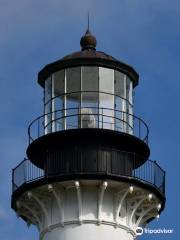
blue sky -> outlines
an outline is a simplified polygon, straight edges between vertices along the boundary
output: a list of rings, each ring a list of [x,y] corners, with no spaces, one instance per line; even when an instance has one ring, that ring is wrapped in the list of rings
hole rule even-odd
[[[24,157],[28,142],[27,133],[27,127],[31,120],[42,113],[42,105],[43,91],[37,83],[37,72],[46,64],[56,60],[71,52],[80,49],[79,41],[87,26],[87,11],[90,10],[91,14],[90,26],[98,41],[97,49],[106,52],[123,61],[133,65],[140,75],[140,85],[136,88],[135,101],[135,109],[136,115],[141,116],[150,126],[150,136],[151,159],[156,160],[167,172],[167,181],[166,188],[167,198],[166,207],[159,220],[151,223],[149,227],[174,228],[174,233],[168,236],[160,235],[153,236],[146,235],[140,239],[174,240],[178,239],[179,233],[178,225],[179,217],[179,177],[180,167],[179,163],[180,155],[179,149],[180,145],[179,137],[180,133],[179,127],[180,117],[180,78],[180,30],[179,26],[180,18],[180,0],[174,0],[91,0],[40,0],[36,1],[30,0],[0,0],[0,111],[1,118],[0,131],[0,155],[1,159],[0,176],[0,187],[1,191],[0,204],[0,239],[11,240],[27,240],[38,239],[38,233],[34,227],[28,229],[23,221],[17,218],[10,206],[11,186],[11,169],[19,163]]]

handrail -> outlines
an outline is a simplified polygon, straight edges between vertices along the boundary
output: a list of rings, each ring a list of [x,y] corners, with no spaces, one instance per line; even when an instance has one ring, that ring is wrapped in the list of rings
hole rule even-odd
[[[97,107],[89,107],[85,106],[87,107],[83,107],[83,109],[97,109],[99,113],[82,113],[78,111],[82,108],[73,108],[75,107],[69,108],[65,108],[44,114],[38,117],[30,123],[28,129],[29,143],[40,137],[40,121],[42,121],[43,125],[43,129],[41,125],[43,132],[41,136],[45,134],[44,130],[51,124],[56,122],[57,120],[69,118],[75,116],[82,116],[86,115],[101,116],[106,118],[110,118],[119,121],[119,123],[114,122],[105,122],[98,118],[97,122],[98,124],[95,128],[99,128],[99,124],[99,123],[106,123],[113,124],[116,128],[116,124],[118,128],[120,123],[120,122],[126,124],[126,129],[127,127],[132,130],[136,129],[137,125],[138,127],[138,133],[134,132],[133,134],[147,143],[148,143],[148,139],[149,131],[147,124],[140,118],[132,114],[122,111],[114,109],[109,108]],[[75,114],[68,114],[68,115],[52,119],[45,125],[44,123],[44,119],[49,115],[50,116],[55,115],[59,112],[65,112],[72,111],[75,110],[78,112]],[[37,124],[37,131],[38,133],[36,138],[32,137],[31,131],[34,124]],[[106,110],[110,111],[114,111],[113,112],[115,116],[107,115],[108,114],[103,114],[103,111],[108,111]],[[129,121],[125,120],[127,116],[132,118],[133,119],[132,124],[134,125],[130,125]],[[141,125],[143,125],[145,132],[145,133],[142,137],[141,135]],[[118,118],[115,113],[119,113],[124,116],[122,117],[124,118]],[[128,133],[129,132],[117,130],[116,131],[124,132]],[[136,120],[137,122],[139,124],[136,124]],[[83,127],[81,126],[80,126],[81,129]],[[75,128],[79,128],[79,126],[78,127]]]
[[[106,169],[104,170],[106,174],[110,174],[122,177],[131,177],[138,180],[146,182],[152,185],[156,188],[163,194],[165,194],[165,172],[159,165],[156,161],[148,160],[144,163],[144,164],[138,167],[131,172],[129,172],[129,173],[120,171],[119,174],[116,170],[115,173],[112,167],[110,170],[108,166],[112,166],[113,164],[106,165]],[[24,159],[21,163],[16,166],[12,171],[13,192],[22,186],[22,185],[37,181],[40,179],[47,179],[49,178],[48,174],[45,173],[44,170],[40,169],[33,164],[29,159]],[[139,158],[137,154],[133,153],[130,153],[122,151],[123,154],[133,154],[134,158],[134,164],[137,164]],[[81,169],[81,173],[85,173],[84,174],[88,173],[86,169],[82,168]],[[65,172],[63,172],[58,175],[59,176],[55,175],[55,177],[68,174]],[[100,172],[102,171],[97,168],[94,173],[102,173]],[[118,150],[116,150],[110,149],[112,153],[116,151]],[[116,159],[111,159],[109,160],[113,162]],[[54,176],[52,175],[49,177],[51,178]],[[72,172],[68,172],[69,175]],[[84,161],[80,162],[83,164]]]
[[[129,128],[130,127],[133,131],[133,127],[127,122],[122,119],[116,117],[112,117],[114,116],[98,113],[89,114],[87,113],[76,113],[78,114],[73,114],[65,116],[62,116],[62,117],[51,120],[48,124],[43,127],[45,128],[49,126],[49,125],[58,120],[71,117],[76,116],[80,116],[82,115],[85,116],[83,115],[92,116],[90,115],[97,116],[95,115],[100,116],[107,117],[119,120],[127,124]],[[108,123],[110,122],[106,122],[98,120],[98,122],[103,123]],[[103,109],[109,110],[113,110],[114,109],[102,108]],[[73,108],[73,110],[79,109],[78,110],[81,108]],[[50,114],[52,114],[56,112],[59,112],[57,111],[55,111]],[[115,125],[117,123],[110,123]],[[122,112],[123,113],[127,114],[128,113]],[[65,109],[65,110],[69,110],[70,109]],[[90,107],[86,107],[84,108],[88,108]],[[59,110],[59,111],[63,111],[63,110]],[[93,109],[92,107],[91,109]]]

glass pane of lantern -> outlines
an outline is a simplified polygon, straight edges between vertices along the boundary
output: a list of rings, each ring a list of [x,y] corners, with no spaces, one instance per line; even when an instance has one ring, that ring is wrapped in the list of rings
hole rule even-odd
[[[79,67],[72,67],[74,68],[70,68],[66,69],[66,93],[77,92],[81,91],[80,90],[80,84],[81,68]]]
[[[98,67],[90,66],[91,67],[85,66],[87,67],[82,67],[82,91],[98,91]]]
[[[66,69],[66,100],[65,98],[66,104],[66,113],[65,111],[66,117],[66,129],[78,128],[78,118],[80,103],[80,95],[81,69],[80,67],[72,67],[74,68],[70,68]]]
[[[132,86],[132,82],[128,76],[127,76],[126,91],[127,100],[130,101],[128,102],[132,104],[132,90],[133,92]]]
[[[94,66],[89,67],[85,66],[87,67],[82,67],[82,81],[81,79],[82,84],[82,88],[81,97],[82,101],[81,106],[79,118],[80,123],[79,123],[82,128],[91,128],[98,127],[98,67],[92,67]]]
[[[64,84],[65,78],[65,71],[63,70],[61,70],[55,73],[54,74],[54,96],[57,96],[62,97],[63,94],[64,96],[65,90],[65,82]]]
[[[50,77],[46,79],[45,84],[45,103],[47,103],[52,97],[52,86],[51,75]]]
[[[125,98],[126,94],[126,90],[125,85],[126,87],[125,80],[126,75],[118,71],[116,71],[114,72],[115,84],[115,111],[115,130],[120,131],[124,131],[125,124],[123,120],[124,120],[124,115],[123,111],[126,111],[124,110],[124,106],[126,103]]]
[[[99,97],[99,127],[109,129],[114,129],[114,70],[100,67],[99,70],[99,92],[100,90]]]
[[[122,98],[121,98],[117,96],[115,96],[115,130],[118,131],[123,132],[123,115],[122,106],[123,102]]]
[[[50,133],[52,130],[52,122],[51,124],[52,118],[52,101],[51,103],[52,95],[52,79],[50,76],[45,82],[45,118],[44,120],[45,134]]]
[[[123,98],[125,98],[125,89],[126,91],[125,86],[125,75],[122,73],[118,71],[116,71],[114,72],[115,84],[115,95],[117,95]]]
[[[65,91],[65,70],[62,70],[55,73],[54,74],[54,82],[53,86],[54,108],[55,111],[54,116],[55,126],[55,131],[59,131],[64,129],[65,123],[64,112],[65,105],[64,107]]]
[[[133,120],[132,113],[133,115],[132,100],[132,90],[133,92],[132,82],[128,76],[126,79],[126,97],[128,101],[126,108],[127,106],[127,124],[128,122],[127,131],[128,133],[133,134]]]

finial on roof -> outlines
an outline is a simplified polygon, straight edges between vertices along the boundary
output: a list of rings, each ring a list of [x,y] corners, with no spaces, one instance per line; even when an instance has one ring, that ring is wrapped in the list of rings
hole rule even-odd
[[[80,44],[82,48],[82,51],[86,49],[89,49],[96,50],[97,41],[95,37],[95,36],[92,35],[90,31],[90,12],[88,9],[88,16],[87,29],[85,35],[83,35],[80,41]]]
[[[89,25],[88,28],[86,31],[85,35],[83,36],[82,37],[80,41],[80,44],[82,48],[82,50],[89,49],[97,50],[96,49],[97,41],[96,39],[91,33],[89,29]]]

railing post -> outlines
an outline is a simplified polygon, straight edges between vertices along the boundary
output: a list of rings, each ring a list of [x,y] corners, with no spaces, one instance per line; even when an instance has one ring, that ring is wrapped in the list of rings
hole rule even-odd
[[[136,177],[134,176],[135,174],[135,172],[134,173],[133,170],[136,171],[134,170],[135,168],[134,169],[135,163],[136,156],[134,151],[133,156],[133,163],[132,170],[133,168],[132,172],[132,177]]]
[[[124,112],[122,112],[122,132],[126,132],[124,130]]]
[[[106,174],[108,174],[108,167],[107,154],[105,154],[106,162]],[[101,152],[102,152],[102,151],[101,150]]]
[[[101,108],[102,114],[102,130],[103,128],[103,108]]]

